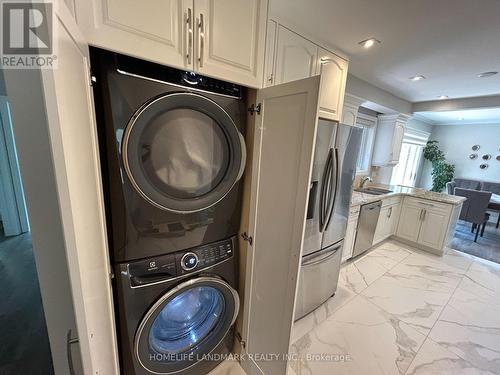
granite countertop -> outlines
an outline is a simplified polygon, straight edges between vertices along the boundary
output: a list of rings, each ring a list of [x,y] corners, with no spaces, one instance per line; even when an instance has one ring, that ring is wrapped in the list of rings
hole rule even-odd
[[[384,188],[393,191],[391,193],[376,195],[353,191],[351,202],[351,207],[361,205],[396,196],[409,196],[455,205],[463,203],[466,199],[465,197],[456,196],[443,193],[432,192],[424,189],[399,186],[376,184],[369,184],[364,187]]]

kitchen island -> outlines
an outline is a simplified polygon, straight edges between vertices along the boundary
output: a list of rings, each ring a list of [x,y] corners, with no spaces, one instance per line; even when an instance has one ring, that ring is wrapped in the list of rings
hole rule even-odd
[[[372,243],[372,247],[388,238],[392,238],[417,248],[439,255],[443,254],[444,250],[452,239],[456,224],[465,198],[446,194],[433,192],[423,189],[399,186],[392,186],[376,184],[372,184],[364,189],[356,189],[352,195],[348,224],[342,259],[344,261],[352,257],[358,230],[358,219],[361,205],[381,201],[381,206]],[[390,191],[383,194],[383,190]]]

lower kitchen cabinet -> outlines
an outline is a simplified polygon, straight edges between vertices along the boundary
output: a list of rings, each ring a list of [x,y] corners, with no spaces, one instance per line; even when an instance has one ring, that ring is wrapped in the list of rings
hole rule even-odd
[[[398,225],[400,209],[401,205],[399,199],[392,201],[394,200],[383,201],[374,237],[373,244],[376,244],[389,237],[395,234]]]
[[[403,202],[399,223],[396,235],[401,238],[429,248],[441,251],[448,231],[452,210],[452,205],[424,200],[410,197],[406,197]]]
[[[342,254],[342,262],[346,261],[352,257],[353,249],[355,241],[357,229],[358,220],[359,212],[359,206],[357,207],[351,208],[346,231]]]

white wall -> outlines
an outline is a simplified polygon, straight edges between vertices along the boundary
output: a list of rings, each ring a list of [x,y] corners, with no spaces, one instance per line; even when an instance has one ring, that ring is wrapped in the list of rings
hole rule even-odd
[[[470,125],[439,125],[435,126],[431,135],[431,139],[439,141],[439,145],[446,157],[447,161],[455,165],[455,177],[500,182],[500,161],[496,161],[496,156],[500,154],[500,122],[499,124],[487,125],[472,124]],[[431,186],[432,182],[430,174],[431,170],[430,162],[426,162],[424,168],[420,185],[427,188]],[[492,154],[492,159],[484,163],[489,164],[489,168],[485,170],[481,170],[479,166],[483,161],[480,157],[484,154]],[[468,156],[472,152],[471,147],[475,144],[482,146],[478,152],[479,158],[471,161]]]

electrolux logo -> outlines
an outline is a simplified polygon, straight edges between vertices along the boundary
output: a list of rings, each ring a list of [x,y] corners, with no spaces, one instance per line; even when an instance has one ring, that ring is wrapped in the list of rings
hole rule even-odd
[[[54,49],[54,26],[53,22],[54,18],[54,4],[50,1],[42,1],[26,2],[1,0],[1,21],[2,19],[1,36],[2,45],[1,52],[1,67],[5,69],[13,68],[18,69],[54,68],[57,58]]]

